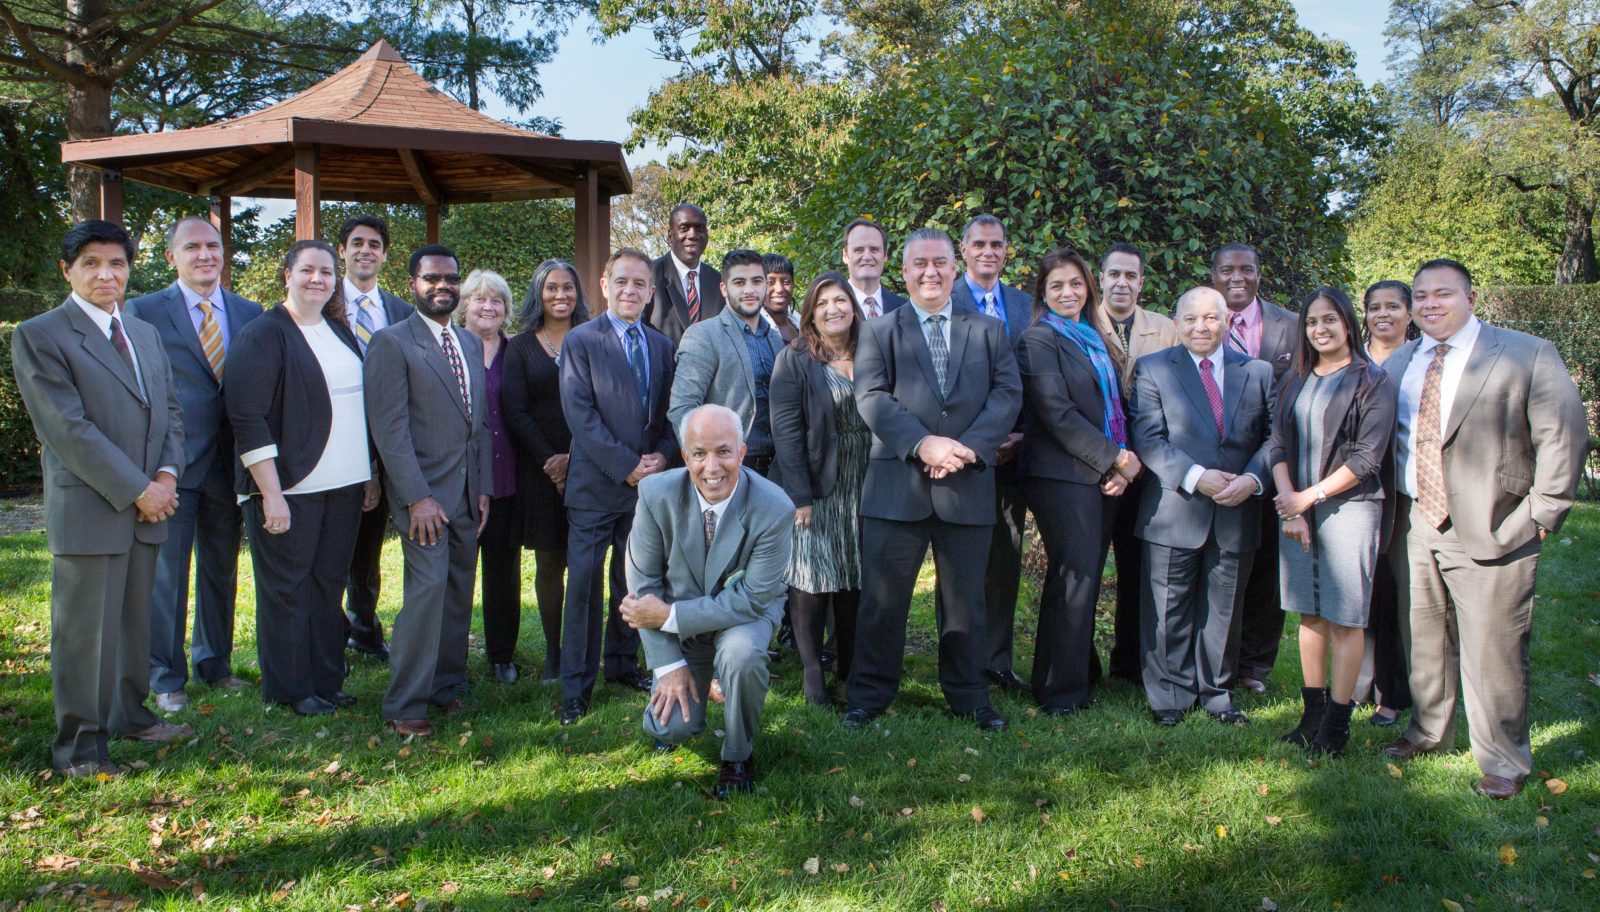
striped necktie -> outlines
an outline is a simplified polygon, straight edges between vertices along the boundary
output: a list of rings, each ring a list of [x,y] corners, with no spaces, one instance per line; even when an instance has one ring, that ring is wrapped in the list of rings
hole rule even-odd
[[[376,329],[375,324],[369,309],[372,305],[369,297],[363,293],[356,301],[357,309],[355,331],[363,356],[366,352],[367,348]]]
[[[218,381],[222,380],[225,354],[225,350],[218,324],[214,316],[212,303],[207,299],[201,299],[197,305],[203,314],[199,330],[199,337],[202,348]]]
[[[1245,326],[1245,319],[1243,314],[1231,314],[1228,338],[1228,344],[1238,352],[1247,356],[1253,357],[1247,348],[1244,334]]]
[[[690,324],[698,322],[700,311],[700,298],[697,290],[696,271],[692,269],[687,271],[685,279],[685,290],[688,312],[688,317]]]
[[[453,341],[453,334],[447,326],[440,334],[441,348],[454,374],[463,403],[469,417],[472,413],[471,401],[464,364]]]

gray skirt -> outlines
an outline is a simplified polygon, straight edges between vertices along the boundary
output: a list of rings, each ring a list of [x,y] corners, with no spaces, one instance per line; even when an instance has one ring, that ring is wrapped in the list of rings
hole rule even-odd
[[[1280,533],[1279,552],[1281,597],[1284,610],[1310,616],[1317,616],[1343,627],[1366,628],[1368,621],[1377,556],[1383,504],[1376,501],[1354,502],[1332,499],[1311,508],[1306,515],[1311,526],[1312,547],[1307,553],[1298,541]]]

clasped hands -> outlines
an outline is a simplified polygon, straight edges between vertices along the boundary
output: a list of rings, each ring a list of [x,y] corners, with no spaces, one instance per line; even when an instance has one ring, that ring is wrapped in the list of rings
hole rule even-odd
[[[1311,534],[1305,514],[1317,501],[1316,492],[1312,490],[1293,491],[1289,490],[1278,494],[1274,500],[1274,505],[1282,524],[1281,529],[1284,535],[1300,543],[1304,551],[1309,553],[1311,546]]]
[[[1237,474],[1215,469],[1205,469],[1196,484],[1197,492],[1212,499],[1217,504],[1226,507],[1239,506],[1257,491],[1257,482],[1251,475],[1241,473]]]
[[[176,478],[167,472],[160,472],[157,476],[133,502],[138,512],[137,522],[153,523],[163,521],[174,514],[178,505],[178,496],[176,492]]]
[[[641,456],[638,464],[632,472],[626,477],[626,483],[636,487],[643,478],[661,471],[666,467],[666,459],[661,453],[648,453]]]
[[[1103,494],[1110,496],[1121,496],[1142,471],[1142,463],[1133,451],[1124,449],[1120,451],[1111,468],[1101,480],[1100,487]]]
[[[976,453],[957,439],[930,435],[922,440],[917,450],[916,456],[923,464],[924,470],[935,480],[942,479],[978,461]]]

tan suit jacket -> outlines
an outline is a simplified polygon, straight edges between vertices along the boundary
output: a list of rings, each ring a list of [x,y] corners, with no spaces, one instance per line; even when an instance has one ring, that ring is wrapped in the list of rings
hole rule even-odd
[[[1121,379],[1125,396],[1131,395],[1131,383],[1134,365],[1140,358],[1179,344],[1174,322],[1170,318],[1141,307],[1135,308],[1130,336],[1130,344],[1125,348],[1122,343],[1120,335],[1115,331],[1109,311],[1103,300],[1097,305],[1094,316],[1095,325],[1117,350],[1122,353],[1124,364]]]

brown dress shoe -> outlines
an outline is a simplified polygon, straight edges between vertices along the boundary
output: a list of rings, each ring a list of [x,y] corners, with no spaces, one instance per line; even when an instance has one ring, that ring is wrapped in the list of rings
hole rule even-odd
[[[159,721],[154,724],[138,731],[121,734],[115,737],[125,740],[132,740],[156,743],[167,743],[187,738],[194,736],[194,729],[188,724],[175,724],[163,721]]]
[[[1474,784],[1474,791],[1481,795],[1497,800],[1505,800],[1516,796],[1523,788],[1522,783],[1492,775],[1485,775]]]
[[[753,757],[740,761],[722,761],[715,789],[715,795],[719,798],[727,798],[736,793],[748,793],[753,791],[756,775]]]
[[[57,768],[56,771],[68,779],[92,778],[103,774],[112,778],[119,777],[123,771],[120,767],[109,761],[90,761],[63,768]]]
[[[1392,758],[1403,760],[1408,760],[1431,750],[1414,743],[1402,737],[1391,742],[1383,748],[1383,753]]]
[[[426,719],[403,719],[386,721],[386,728],[397,735],[409,737],[429,737],[435,734],[435,726]]]

